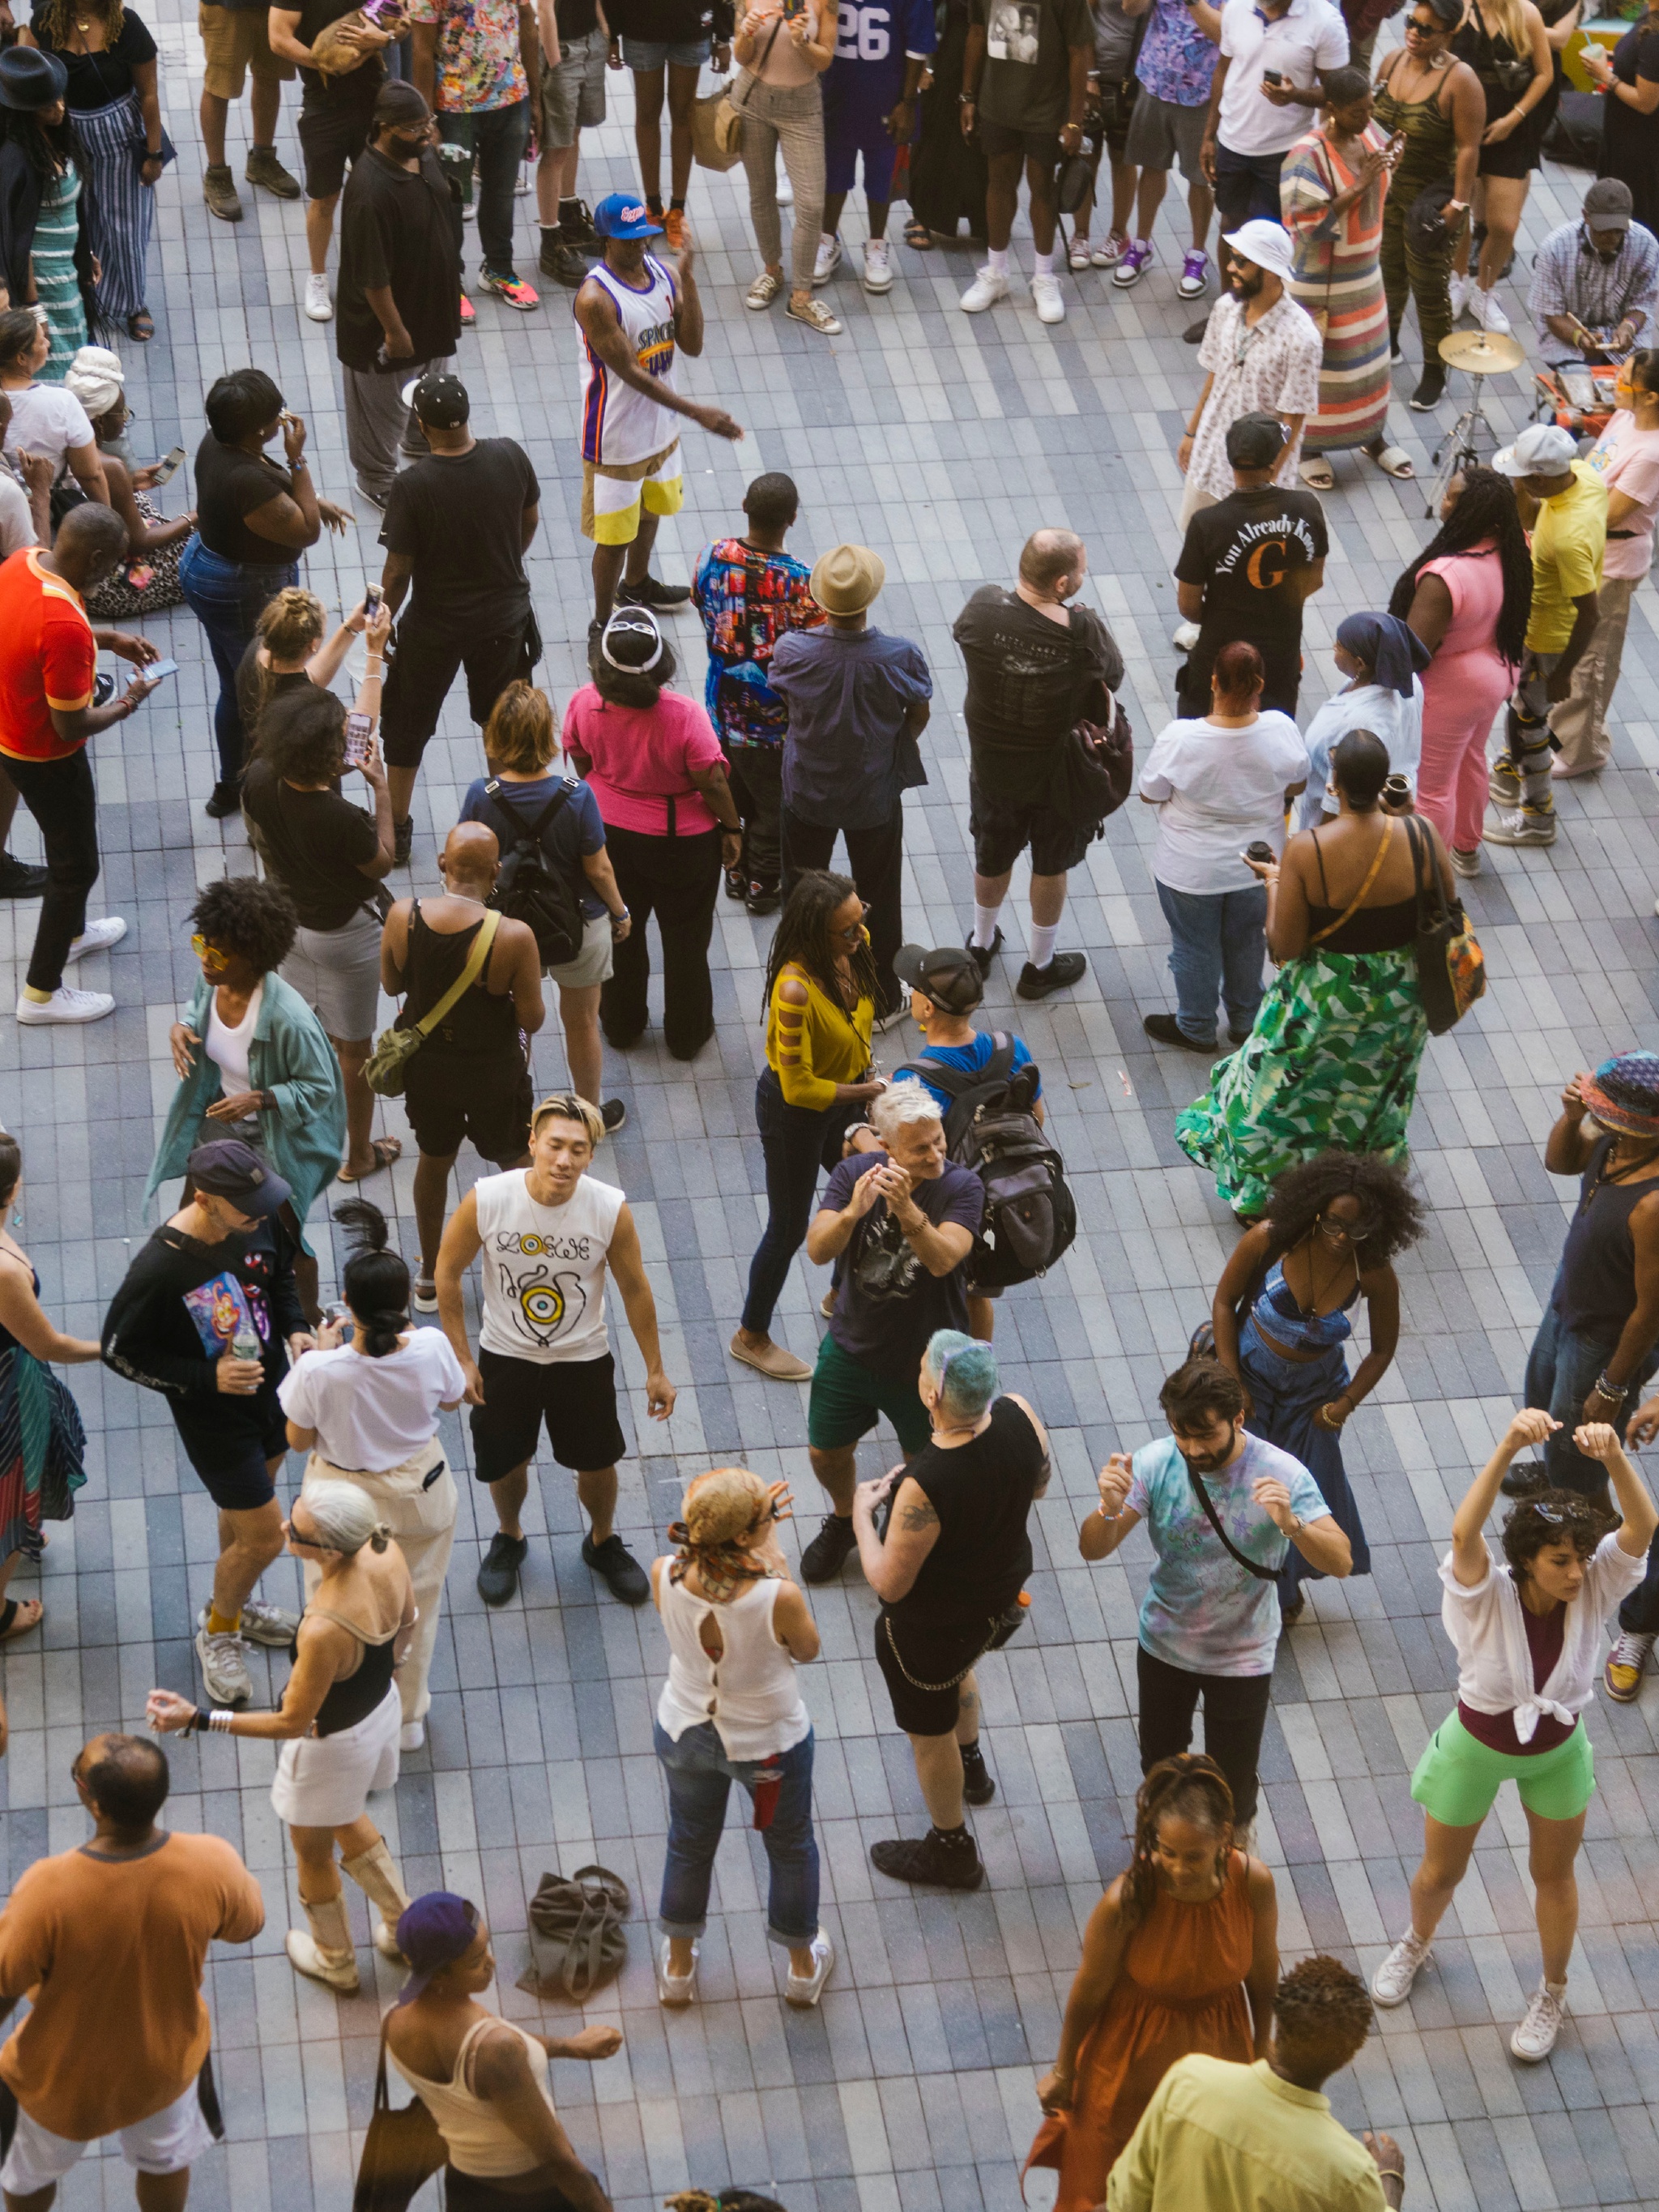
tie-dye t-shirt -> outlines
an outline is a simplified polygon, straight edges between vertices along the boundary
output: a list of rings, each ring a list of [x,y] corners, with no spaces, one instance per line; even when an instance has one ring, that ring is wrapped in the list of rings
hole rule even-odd
[[[1139,1613],[1139,1643],[1152,1656],[1187,1672],[1243,1676],[1271,1674],[1281,1623],[1275,1584],[1249,1574],[1224,1548],[1193,1491],[1188,1468],[1172,1437],[1166,1436],[1135,1451],[1126,1508],[1145,1519],[1158,1560]],[[1305,1466],[1279,1449],[1247,1434],[1242,1455],[1221,1474],[1202,1477],[1226,1534],[1239,1551],[1265,1567],[1278,1569],[1289,1553],[1288,1540],[1251,1496],[1253,1484],[1260,1475],[1275,1476],[1286,1486],[1292,1510],[1305,1522],[1325,1517],[1329,1509]]]
[[[1218,51],[1217,42],[1206,37],[1194,21],[1186,0],[1152,0],[1152,16],[1142,43],[1135,74],[1152,97],[1188,107],[1207,103]]]
[[[528,99],[528,84],[520,55],[519,0],[410,0],[408,14],[412,23],[437,25],[435,69],[436,107],[441,114],[471,113],[513,105]]]

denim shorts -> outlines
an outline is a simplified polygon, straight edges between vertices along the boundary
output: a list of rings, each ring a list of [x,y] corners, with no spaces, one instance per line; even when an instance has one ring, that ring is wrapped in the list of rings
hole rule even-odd
[[[653,73],[666,65],[699,69],[711,58],[712,43],[708,39],[696,42],[666,42],[623,38],[621,44],[623,63],[629,70],[640,73]]]

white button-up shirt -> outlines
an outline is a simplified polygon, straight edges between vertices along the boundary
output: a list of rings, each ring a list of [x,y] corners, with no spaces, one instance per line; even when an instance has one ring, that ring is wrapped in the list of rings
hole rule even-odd
[[[1311,88],[1319,76],[1347,64],[1350,50],[1347,30],[1340,10],[1328,0],[1292,0],[1285,15],[1270,20],[1254,0],[1226,0],[1221,12],[1219,52],[1230,64],[1219,102],[1218,141],[1234,153],[1250,155],[1283,154],[1309,129],[1311,111],[1299,104],[1276,105],[1261,94],[1263,70],[1279,70],[1287,85]]]
[[[1317,410],[1322,339],[1310,316],[1286,293],[1253,325],[1244,320],[1244,305],[1230,292],[1224,294],[1212,311],[1199,352],[1199,365],[1213,375],[1212,386],[1194,437],[1188,478],[1217,501],[1235,489],[1233,472],[1224,452],[1229,426],[1245,414],[1259,411],[1306,416]],[[1296,485],[1302,443],[1300,433],[1285,447],[1275,480],[1282,485]]]

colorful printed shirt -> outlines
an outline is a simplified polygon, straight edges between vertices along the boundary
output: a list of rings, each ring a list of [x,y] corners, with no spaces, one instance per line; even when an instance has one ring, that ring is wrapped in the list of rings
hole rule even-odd
[[[809,568],[785,553],[754,553],[738,538],[709,544],[697,563],[692,598],[702,618],[708,644],[709,665],[705,702],[708,716],[725,744],[779,745],[788,725],[788,704],[767,682],[764,672],[779,636],[792,629],[821,627],[826,618],[811,596]]]
[[[1166,1436],[1133,1453],[1132,1482],[1124,1509],[1145,1518],[1158,1560],[1140,1611],[1139,1642],[1153,1656],[1183,1671],[1233,1676],[1271,1674],[1281,1623],[1276,1585],[1251,1575],[1225,1552],[1195,1495],[1188,1467],[1172,1437]],[[1220,1474],[1201,1476],[1231,1543],[1262,1567],[1279,1568],[1288,1555],[1289,1541],[1250,1495],[1260,1476],[1275,1476],[1286,1486],[1292,1511],[1306,1522],[1327,1517],[1328,1507],[1304,1465],[1279,1449],[1248,1434],[1240,1457]]]
[[[470,113],[511,106],[528,99],[528,85],[520,52],[520,11],[518,0],[411,0],[407,12],[412,24],[435,24],[438,27],[435,67],[436,107],[441,113]]]
[[[1137,78],[1152,97],[1182,106],[1198,106],[1208,102],[1218,46],[1199,28],[1186,0],[1152,0],[1152,10],[1136,67]]]

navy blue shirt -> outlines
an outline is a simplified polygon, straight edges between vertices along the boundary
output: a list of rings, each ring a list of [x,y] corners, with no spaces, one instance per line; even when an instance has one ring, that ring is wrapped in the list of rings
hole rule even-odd
[[[787,631],[776,641],[768,672],[770,687],[786,700],[789,716],[782,760],[782,799],[785,805],[805,823],[844,829],[875,828],[892,818],[903,791],[927,782],[916,742],[899,734],[908,708],[932,700],[933,684],[925,658],[915,643],[869,629],[851,632],[829,628]]]
[[[607,911],[605,902],[592,890],[581,866],[582,859],[605,849],[605,827],[595,796],[585,782],[574,781],[570,795],[544,833],[543,848],[550,865],[568,875],[578,889],[583,921],[593,921]],[[459,822],[478,821],[496,833],[505,855],[508,841],[496,810],[503,801],[523,819],[526,828],[546,806],[562,779],[551,773],[532,782],[501,782],[493,805],[484,790],[488,778],[475,780],[467,791],[458,817]]]

